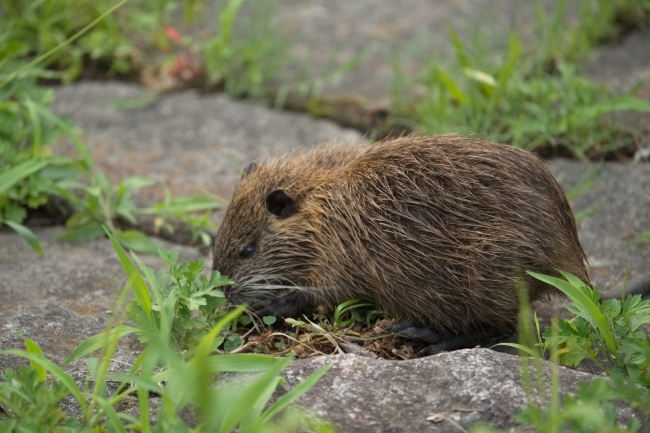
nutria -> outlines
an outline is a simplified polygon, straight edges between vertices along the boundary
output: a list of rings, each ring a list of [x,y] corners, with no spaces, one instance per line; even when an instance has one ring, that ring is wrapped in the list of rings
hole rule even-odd
[[[237,283],[224,291],[232,303],[247,303],[256,314],[289,317],[319,305],[332,307],[353,297],[373,301],[404,324],[396,329],[422,338],[445,349],[472,345],[474,336],[490,336],[513,332],[516,326],[518,311],[517,281],[525,282],[531,301],[547,298],[558,290],[527,275],[525,270],[556,276],[558,268],[569,272],[589,284],[585,255],[579,243],[574,217],[564,192],[539,156],[513,147],[451,135],[435,137],[406,137],[381,142],[368,147],[323,145],[311,151],[251,165],[245,169],[214,242],[212,267],[233,278]]]

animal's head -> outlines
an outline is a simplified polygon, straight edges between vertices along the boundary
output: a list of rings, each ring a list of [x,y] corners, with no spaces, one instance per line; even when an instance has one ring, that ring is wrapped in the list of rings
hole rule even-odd
[[[305,199],[305,191],[297,187],[289,167],[264,163],[259,165],[251,164],[244,171],[214,242],[213,251],[213,268],[235,280],[235,285],[227,287],[223,290],[230,301],[237,304],[246,303],[252,311],[261,316],[270,315],[287,317],[298,314],[313,305],[313,297],[309,289],[317,284],[313,265],[317,260],[318,250],[311,242],[313,231],[310,208]]]

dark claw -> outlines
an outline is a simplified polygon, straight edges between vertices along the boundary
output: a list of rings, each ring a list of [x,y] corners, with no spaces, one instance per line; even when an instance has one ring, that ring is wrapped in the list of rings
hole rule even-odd
[[[421,350],[420,355],[424,356],[433,355],[443,351],[449,351],[467,348],[473,348],[477,346],[488,347],[507,340],[510,341],[514,338],[514,334],[492,333],[477,333],[479,334],[463,335],[449,335],[441,342],[437,344],[433,344]]]
[[[464,335],[459,335],[448,333],[438,332],[424,326],[419,325],[411,320],[394,324],[386,328],[387,331],[396,333],[396,334],[428,343],[430,345],[419,352],[423,356],[432,355],[444,351],[448,351],[479,346],[488,347],[512,338],[512,334],[504,334],[501,332],[482,332]]]
[[[396,334],[425,342],[432,345],[440,343],[444,339],[444,335],[434,331],[429,328],[417,325],[415,322],[409,321],[397,323],[386,328],[387,331],[396,333]]]

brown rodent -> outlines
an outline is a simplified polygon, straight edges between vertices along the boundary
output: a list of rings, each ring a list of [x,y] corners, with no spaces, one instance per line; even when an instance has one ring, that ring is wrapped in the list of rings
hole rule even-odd
[[[224,292],[232,303],[246,303],[258,315],[294,316],[316,305],[334,306],[354,297],[375,302],[391,315],[413,327],[427,331],[424,339],[434,343],[456,336],[495,335],[514,331],[518,313],[517,278],[524,278],[531,302],[556,292],[554,288],[528,276],[525,270],[557,276],[556,268],[568,271],[588,283],[584,252],[579,244],[575,221],[566,196],[542,160],[535,154],[504,145],[452,135],[433,137],[408,136],[365,147],[321,146],[311,151],[248,166],[244,172],[214,242],[213,267],[237,281]],[[467,340],[454,346],[469,345]]]

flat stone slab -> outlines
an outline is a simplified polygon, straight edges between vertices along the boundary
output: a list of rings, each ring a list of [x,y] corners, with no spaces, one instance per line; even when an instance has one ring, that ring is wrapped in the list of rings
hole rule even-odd
[[[602,167],[593,185],[582,194],[572,201],[573,210],[578,212],[593,204],[602,204],[605,208],[578,224],[579,238],[590,262],[590,276],[593,282],[608,295],[619,295],[627,267],[630,266],[630,282],[650,274],[650,244],[633,244],[629,242],[634,236],[650,229],[650,163],[627,163],[605,162]],[[554,174],[559,177],[565,190],[569,190],[592,165],[573,160],[558,159],[551,162],[550,167]]]
[[[288,388],[294,387],[323,365],[332,364],[330,370],[297,402],[319,415],[329,417],[342,432],[406,432],[442,432],[457,433],[480,421],[502,429],[509,429],[516,426],[512,416],[530,402],[538,406],[549,404],[549,389],[534,390],[530,395],[526,391],[522,379],[520,358],[486,349],[467,349],[407,361],[387,362],[350,355],[334,356],[295,360],[283,374]],[[575,392],[580,380],[592,380],[595,376],[560,366],[559,374],[562,392]],[[546,384],[550,384],[550,363],[542,362]],[[619,414],[619,420],[626,420],[634,414],[624,407]],[[530,373],[536,378],[536,371],[531,362]],[[436,421],[427,421],[434,416]]]
[[[253,102],[233,99],[224,94],[199,95],[194,90],[166,95],[140,108],[120,109],[118,105],[139,100],[148,95],[140,86],[118,82],[87,82],[56,88],[56,100],[51,107],[56,114],[69,117],[85,131],[89,148],[100,169],[116,180],[135,175],[147,175],[167,186],[173,196],[201,193],[203,189],[211,193],[229,198],[240,175],[239,168],[269,155],[278,156],[300,147],[309,147],[332,140],[348,143],[362,142],[361,134],[354,130],[341,128],[331,121],[313,118],[306,114],[273,110]],[[148,189],[145,194],[135,195],[140,204],[152,204],[162,199],[162,187]]]

